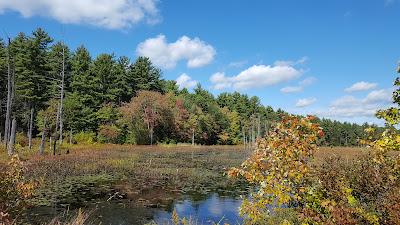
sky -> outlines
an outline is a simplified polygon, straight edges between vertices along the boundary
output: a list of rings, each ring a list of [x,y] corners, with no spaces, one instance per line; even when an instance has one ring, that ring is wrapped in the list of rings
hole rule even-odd
[[[400,58],[400,0],[273,0],[236,1],[228,0],[177,1],[149,0],[70,0],[66,1],[44,0],[0,0],[0,37],[16,36],[18,32],[30,33],[38,27],[42,27],[57,40],[63,40],[73,49],[84,44],[95,58],[99,53],[113,53],[117,56],[125,55],[134,60],[139,56],[148,56],[163,72],[163,78],[177,81],[181,88],[185,87],[191,90],[199,83],[213,94],[236,91],[260,98],[262,104],[271,106],[275,109],[281,108],[291,113],[310,114],[342,121],[361,123],[365,122],[383,124],[374,117],[375,110],[391,106],[392,84],[397,75],[395,71]]]

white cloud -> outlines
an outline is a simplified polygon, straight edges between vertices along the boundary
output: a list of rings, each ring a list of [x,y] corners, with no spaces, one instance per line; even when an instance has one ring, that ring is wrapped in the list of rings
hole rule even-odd
[[[226,77],[224,73],[216,72],[218,73],[213,74],[210,78],[211,83],[213,84],[213,88],[217,90],[227,89],[228,88],[232,87],[233,82],[231,78]]]
[[[304,88],[301,86],[286,86],[288,87],[281,88],[280,91],[284,93],[294,93],[303,91]]]
[[[292,66],[286,65],[254,65],[234,76],[227,76],[223,73],[216,73],[211,76],[210,80],[213,85],[213,89],[226,89],[224,88],[243,89],[258,88],[262,87],[269,86],[294,79],[299,77],[304,71],[296,69]]]
[[[24,17],[40,16],[52,18],[62,23],[69,24],[87,24],[110,29],[119,29],[128,28],[140,22],[145,21],[151,24],[156,23],[160,20],[159,11],[157,7],[157,0],[116,0],[112,1],[102,0],[20,0],[0,0],[0,13],[3,13],[7,10],[19,12]]]
[[[176,82],[180,89],[187,88],[191,88],[197,85],[198,81],[194,80],[189,76],[185,73],[182,73],[176,80]]]
[[[317,99],[315,98],[303,98],[305,99],[300,99],[297,101],[295,106],[298,107],[306,107],[316,102]]]
[[[296,61],[289,61],[279,60],[274,62],[274,65],[277,66],[293,66],[301,64],[304,64],[308,59],[309,58],[305,56]]]
[[[307,86],[311,85],[316,82],[316,78],[314,77],[309,77],[299,82],[299,85],[304,87]]]
[[[216,53],[215,49],[210,45],[196,37],[197,38],[192,39],[186,36],[182,36],[175,42],[171,43],[167,43],[166,37],[161,34],[154,38],[150,38],[139,44],[136,50],[137,54],[141,56],[146,56],[150,58],[156,65],[166,69],[170,69],[175,67],[177,63],[181,60],[187,60],[187,66],[190,68],[202,67],[212,62]]]
[[[228,64],[228,67],[240,68],[246,65],[248,62],[247,60],[241,60],[243,61],[238,61],[232,62]]]
[[[314,83],[316,80],[317,79],[313,77],[309,77],[305,79],[301,81],[300,81],[298,86],[288,86],[280,89],[281,92],[286,93],[294,93],[303,91],[305,87],[310,85]]]
[[[362,98],[357,98],[353,96],[344,96],[339,98],[332,102],[328,110],[318,112],[319,115],[334,118],[345,118],[368,117],[374,117],[377,110],[391,106],[391,99],[392,91],[389,89],[382,89],[380,90],[375,90],[370,92],[366,97]]]
[[[363,101],[363,102],[368,104],[377,103],[388,103],[392,101],[392,91],[388,90],[380,89],[382,90],[375,90],[370,92]]]
[[[376,83],[371,83],[362,81],[360,82],[355,83],[350,87],[345,89],[346,92],[353,92],[360,91],[364,91],[376,88],[378,84]]]

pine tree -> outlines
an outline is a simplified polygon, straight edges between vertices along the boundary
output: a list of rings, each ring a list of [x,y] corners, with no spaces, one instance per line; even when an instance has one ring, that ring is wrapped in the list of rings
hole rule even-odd
[[[77,131],[87,130],[89,131],[97,129],[96,112],[98,108],[100,108],[102,99],[100,87],[100,80],[91,73],[91,57],[87,49],[83,45],[76,50],[71,59],[71,92],[67,97],[65,101],[65,108],[66,120],[69,121],[71,128]]]
[[[162,92],[163,90],[163,82],[161,78],[161,70],[155,67],[152,63],[149,58],[145,57],[139,57],[136,61],[131,67],[130,72],[130,76],[132,77],[134,85],[134,91],[137,92],[140,90],[144,90]]]
[[[96,80],[100,81],[99,84],[99,92],[100,90],[99,96],[102,98],[97,101],[103,104],[118,101],[118,87],[115,86],[114,83],[116,81],[116,77],[114,73],[115,63],[114,56],[109,54],[100,54],[94,61],[91,68],[91,72]]]
[[[133,78],[129,76],[130,65],[130,61],[128,57],[122,56],[123,57],[119,57],[116,63],[113,68],[115,77],[112,87],[116,96],[117,96],[117,103],[120,104],[123,102],[129,102],[130,100],[133,96],[133,91],[135,87],[133,80]]]
[[[75,52],[71,60],[71,73],[72,77],[71,88],[72,92],[77,93],[80,97],[83,104],[93,107],[96,107],[100,105],[101,101],[100,90],[100,81],[97,77],[92,74],[90,70],[91,66],[91,57],[89,52],[84,46],[80,46]]]

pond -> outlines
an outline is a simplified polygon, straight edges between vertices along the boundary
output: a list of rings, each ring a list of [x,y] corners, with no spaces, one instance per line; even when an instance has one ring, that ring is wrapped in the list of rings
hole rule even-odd
[[[216,193],[212,193],[201,198],[191,195],[184,196],[179,200],[173,201],[169,206],[162,208],[156,208],[139,206],[126,199],[107,201],[96,201],[89,203],[85,208],[90,215],[89,224],[95,224],[112,225],[145,224],[151,222],[158,224],[171,224],[172,212],[175,209],[180,218],[192,219],[197,224],[202,224],[206,225],[220,222],[220,224],[228,223],[231,224],[240,224],[242,221],[237,211],[242,201],[238,198],[221,196]],[[50,207],[36,207],[26,212],[25,224],[43,224],[43,221],[49,221],[56,216],[66,218],[70,217],[76,213],[77,209],[72,210],[58,209]],[[70,216],[64,216],[68,214]]]

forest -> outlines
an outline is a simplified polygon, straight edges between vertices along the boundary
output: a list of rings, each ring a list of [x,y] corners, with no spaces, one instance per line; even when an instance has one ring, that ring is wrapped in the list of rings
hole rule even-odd
[[[32,139],[39,138],[42,142],[53,141],[55,151],[56,145],[63,143],[93,142],[123,144],[152,144],[161,143],[165,144],[188,143],[204,145],[234,145],[254,143],[256,139],[267,133],[272,126],[288,113],[282,110],[262,105],[258,96],[250,96],[236,92],[231,93],[225,92],[215,97],[199,84],[191,92],[185,88],[179,89],[175,81],[162,79],[162,70],[153,65],[149,58],[141,57],[132,60],[125,56],[105,53],[92,57],[89,51],[82,45],[76,49],[71,49],[61,41],[55,41],[43,28],[38,28],[30,34],[20,33],[13,39],[0,39],[0,127],[3,139],[8,140],[4,134],[10,133],[14,118],[17,144],[32,147]],[[365,137],[364,131],[369,125],[335,121],[328,119],[317,119],[326,134],[319,142],[321,146],[359,146],[359,140]],[[376,126],[378,134],[384,129]],[[10,96],[7,95],[7,87],[11,88]],[[10,105],[6,104],[9,96]]]

